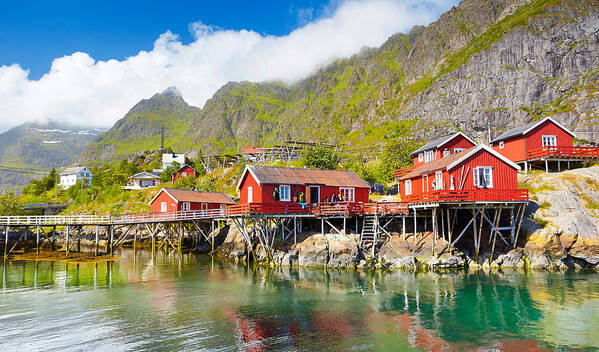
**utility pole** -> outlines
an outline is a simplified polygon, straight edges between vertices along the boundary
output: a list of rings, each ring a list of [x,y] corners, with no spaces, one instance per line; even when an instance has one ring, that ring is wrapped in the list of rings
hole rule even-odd
[[[161,127],[161,149],[164,149],[164,144],[165,130],[165,126],[164,123]]]

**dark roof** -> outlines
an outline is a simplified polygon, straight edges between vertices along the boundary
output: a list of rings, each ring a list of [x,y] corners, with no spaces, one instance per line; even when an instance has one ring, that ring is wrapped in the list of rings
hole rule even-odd
[[[219,204],[237,204],[225,194],[220,192],[200,192],[188,190],[175,189],[163,188],[157,195],[164,191],[166,192],[173,198],[178,202],[210,203]],[[157,196],[151,201],[153,202]]]
[[[412,156],[425,151],[437,148],[448,142],[454,138],[460,135],[468,140],[473,144],[477,144],[469,138],[467,136],[460,132],[456,132],[456,133],[437,138],[427,143],[423,146],[410,154],[410,156]]]
[[[422,165],[416,168],[400,178],[400,180],[409,179],[416,177],[423,174],[428,174],[434,171],[440,170],[445,168],[466,155],[470,152],[477,147],[473,147],[468,149],[442,158]]]
[[[81,167],[70,167],[65,169],[59,174],[60,176],[75,175],[79,173],[81,171],[87,167],[83,166]]]
[[[187,164],[185,164],[182,166],[177,170],[172,173],[175,174],[182,170],[183,169],[187,167],[190,168],[195,171],[195,169],[189,165]]]
[[[368,183],[360,178],[355,172],[343,170],[332,170],[304,169],[296,168],[249,165],[241,178],[238,188],[241,186],[241,182],[248,171],[253,175],[256,181],[260,184],[297,184],[306,185],[310,184],[340,187],[348,187],[369,188]]]
[[[160,178],[160,175],[154,172],[151,172],[143,171],[129,177],[130,178],[142,178],[142,176],[151,176],[148,178]],[[149,177],[144,177],[147,178]]]
[[[549,117],[536,121],[508,130],[501,135],[492,140],[490,143],[493,143],[526,134],[529,131],[547,121],[550,121],[554,123],[558,126],[563,129],[570,134],[574,136],[574,134],[556,121]]]

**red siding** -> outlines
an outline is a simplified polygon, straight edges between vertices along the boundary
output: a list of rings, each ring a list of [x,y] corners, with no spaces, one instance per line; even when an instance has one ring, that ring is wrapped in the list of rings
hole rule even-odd
[[[195,170],[189,166],[187,165],[185,165],[185,166],[176,172],[172,174],[172,181],[173,183],[177,181],[176,180],[182,177],[182,173],[184,172],[188,173],[186,177],[193,176],[195,177]]]
[[[462,135],[458,135],[452,139],[438,147],[438,148],[434,150],[434,160],[440,160],[443,156],[443,151],[446,149],[450,150],[452,155],[454,152],[454,148],[460,148],[467,149],[476,146]],[[424,164],[424,156],[422,162],[418,162],[418,154],[413,156],[413,165],[419,166]]]
[[[167,202],[167,212],[177,211],[178,209],[177,202],[165,192],[161,192],[158,197],[157,196],[151,204],[151,212],[161,212],[161,203],[163,202]]]
[[[525,135],[512,138],[504,141],[504,148],[500,149],[499,146],[499,142],[494,143],[493,149],[515,162],[518,162],[526,160],[526,154],[528,151],[542,147],[542,135],[555,135],[557,140],[557,146],[573,146],[573,137],[560,127],[551,121],[549,120],[543,123],[532,130]]]
[[[464,175],[465,181],[462,190],[475,190],[473,175],[473,168],[481,166],[491,166],[493,169],[493,189],[502,190],[508,190],[517,189],[517,170],[512,167],[502,160],[484,150],[481,150],[474,155],[470,157],[449,171],[443,170],[442,175],[443,189],[449,190],[451,183],[451,176],[454,176],[454,182],[455,190],[459,190],[462,178],[462,166],[464,166]],[[422,194],[422,174],[411,179],[412,185],[412,195],[414,196]],[[433,191],[432,183],[435,181],[435,172],[428,173],[428,179],[425,178],[428,184],[428,192]],[[400,184],[400,193],[401,197],[405,198],[405,179]],[[427,189],[425,184],[424,191],[426,193]]]
[[[247,173],[241,184],[240,191],[240,204],[248,204],[248,187],[253,186],[253,203],[283,203],[290,203],[286,201],[275,201],[273,197],[274,188],[284,184],[266,184],[260,185],[256,182],[251,173]],[[333,193],[339,194],[339,187],[329,186],[320,186],[318,202],[323,202],[328,197],[330,202]],[[354,193],[356,202],[369,202],[369,188],[355,188]],[[290,185],[291,189],[291,202],[294,201],[295,194],[297,191],[298,197],[300,192],[304,192],[304,201],[308,201],[308,197],[306,190],[306,186],[302,185]],[[314,203],[314,200],[309,200]]]

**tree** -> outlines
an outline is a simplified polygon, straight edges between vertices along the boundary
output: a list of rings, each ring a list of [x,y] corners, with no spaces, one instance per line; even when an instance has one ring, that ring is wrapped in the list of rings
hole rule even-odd
[[[20,214],[22,209],[22,205],[17,195],[12,191],[7,191],[0,194],[0,216],[12,216]]]
[[[394,170],[408,166],[412,164],[412,159],[410,155],[413,151],[419,148],[422,144],[419,140],[394,138],[387,141],[379,157],[379,164],[376,178],[383,182],[389,182],[393,180],[393,174]]]
[[[160,175],[161,181],[163,183],[171,182],[172,180],[172,174],[180,168],[180,164],[177,162],[173,162],[170,166],[165,169]]]
[[[337,169],[340,159],[333,149],[327,147],[321,144],[317,144],[307,149],[302,152],[302,164],[308,167],[322,169]]]
[[[216,190],[216,184],[214,180],[207,178],[202,179],[198,180],[197,185],[198,190],[202,192],[215,192]]]
[[[186,176],[188,177],[184,177],[178,178],[174,184],[174,188],[178,189],[193,190],[196,188],[196,181],[194,177],[192,176]]]

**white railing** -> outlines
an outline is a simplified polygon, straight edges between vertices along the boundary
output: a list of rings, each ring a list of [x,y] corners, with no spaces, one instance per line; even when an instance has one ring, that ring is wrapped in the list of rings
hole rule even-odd
[[[126,214],[116,216],[106,215],[67,215],[45,216],[0,216],[0,226],[53,226],[76,225],[98,225],[129,224],[159,222],[163,222],[193,220],[217,218],[226,216],[225,209],[209,209],[207,210],[199,210],[172,212],[152,213]]]

